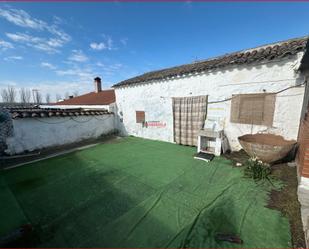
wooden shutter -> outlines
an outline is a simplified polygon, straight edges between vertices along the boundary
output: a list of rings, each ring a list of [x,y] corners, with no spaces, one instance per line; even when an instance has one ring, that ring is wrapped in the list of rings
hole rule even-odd
[[[136,111],[136,123],[141,123],[145,122],[145,112],[143,111]]]

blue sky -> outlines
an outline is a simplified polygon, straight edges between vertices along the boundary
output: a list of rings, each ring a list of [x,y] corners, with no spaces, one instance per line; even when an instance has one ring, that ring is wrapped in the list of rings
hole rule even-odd
[[[63,94],[69,92],[77,91],[81,94],[93,90],[92,79],[99,75],[103,80],[104,88],[109,88],[112,84],[145,72],[182,64],[256,46],[291,38],[303,36],[309,34],[309,3],[269,3],[265,2],[255,3],[250,2],[228,3],[208,3],[181,2],[173,3],[131,3],[119,2],[101,3],[95,2],[89,3],[0,3],[0,88],[9,85],[39,89],[44,94],[48,92],[54,97],[56,93]]]

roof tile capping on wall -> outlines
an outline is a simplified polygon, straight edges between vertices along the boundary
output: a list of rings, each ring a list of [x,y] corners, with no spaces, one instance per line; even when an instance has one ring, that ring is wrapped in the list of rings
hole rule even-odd
[[[107,114],[111,114],[113,113],[106,111],[108,110],[85,110],[81,108],[73,109],[51,109],[31,108],[10,108],[9,110],[13,119],[26,118],[39,118],[58,117],[62,117],[79,116],[100,115]]]
[[[23,153],[26,151],[32,151],[50,147],[73,143],[87,139],[97,138],[100,136],[115,132],[117,128],[115,125],[115,115],[112,113],[105,110],[88,110],[76,109],[62,110],[52,109],[48,110],[38,108],[28,109],[30,108],[18,109],[10,109],[10,116],[12,117],[13,129],[14,130],[13,135],[6,139],[6,148],[5,153],[12,155]]]

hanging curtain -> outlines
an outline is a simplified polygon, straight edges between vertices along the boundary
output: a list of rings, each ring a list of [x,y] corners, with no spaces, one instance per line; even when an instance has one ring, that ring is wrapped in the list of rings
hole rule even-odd
[[[172,102],[173,108],[174,130],[174,141],[178,144],[194,146],[197,146],[197,135],[199,131],[203,128],[207,113],[207,104],[208,96],[185,97],[173,98]]]

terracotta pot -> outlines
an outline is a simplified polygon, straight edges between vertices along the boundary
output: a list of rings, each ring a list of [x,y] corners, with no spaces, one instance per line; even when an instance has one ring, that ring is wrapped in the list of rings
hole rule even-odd
[[[283,158],[289,153],[296,143],[296,141],[292,140],[290,141],[286,140],[281,136],[270,134],[248,134],[237,138],[241,145],[246,152],[248,154],[252,157],[256,157],[265,163],[269,163],[274,162]]]

